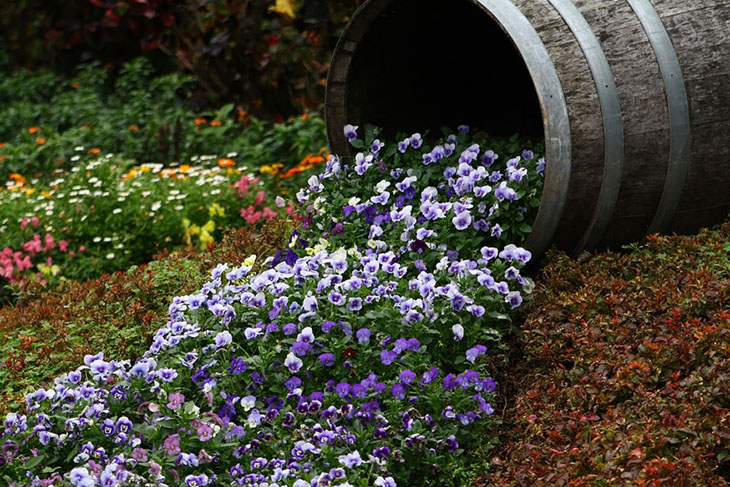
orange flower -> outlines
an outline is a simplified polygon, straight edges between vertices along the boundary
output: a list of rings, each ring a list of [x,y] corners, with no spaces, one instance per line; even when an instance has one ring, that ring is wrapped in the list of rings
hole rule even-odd
[[[23,185],[26,183],[26,179],[21,175],[17,173],[11,173],[9,177],[9,178],[13,180],[17,183],[21,185]]]
[[[28,130],[29,134],[33,134],[39,132],[40,132],[41,129],[38,127],[30,127]]]
[[[189,172],[192,168],[193,167],[187,164],[184,164],[179,167],[179,171],[183,174]]]
[[[1,156],[0,154],[0,162],[5,160],[5,156]]]
[[[196,126],[206,124],[207,122],[208,121],[204,118],[195,118],[194,121],[194,123]]]
[[[138,125],[134,124],[133,124],[128,127],[128,129],[131,131],[138,131],[139,129]]]
[[[0,143],[0,149],[1,149],[5,148],[5,144],[4,143]]]
[[[211,126],[221,126],[222,124],[222,122],[218,120],[212,120],[210,123]]]
[[[301,120],[307,120],[308,116],[306,113],[305,113],[301,115]]]
[[[78,89],[80,86],[81,85],[77,82],[73,82],[71,85],[72,88],[74,89]]]
[[[305,167],[309,165],[309,161],[312,156],[313,158],[312,154],[308,154],[300,161],[299,166],[301,167]]]
[[[307,154],[304,159],[300,161],[299,166],[306,169],[310,168],[311,166],[325,161],[326,159],[321,156],[314,156],[311,154]]]
[[[100,148],[96,148],[96,147],[94,148],[90,148],[88,151],[88,153],[95,154],[99,154],[101,152]]]
[[[291,177],[302,172],[303,170],[302,168],[296,167],[290,169],[284,173],[280,175],[280,179],[286,179]]]
[[[37,144],[42,145],[46,143],[46,139],[41,137],[37,138],[36,137],[35,141]]]
[[[82,124],[82,127],[87,129],[91,129],[93,127],[89,124]]]
[[[219,167],[224,168],[231,167],[235,165],[235,161],[231,159],[227,158],[220,158],[217,163]]]

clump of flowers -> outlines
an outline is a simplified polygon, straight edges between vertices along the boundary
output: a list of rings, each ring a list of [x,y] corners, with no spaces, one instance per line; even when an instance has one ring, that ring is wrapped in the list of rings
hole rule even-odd
[[[331,205],[335,212],[311,211],[308,231],[292,235],[290,248],[265,261],[260,273],[251,273],[256,257],[251,256],[238,268],[219,265],[198,293],[173,299],[168,324],[159,330],[145,356],[134,363],[109,359],[100,354],[85,356],[83,367],[57,378],[53,386],[27,395],[27,414],[7,414],[0,439],[4,443],[0,474],[16,485],[145,485],[174,486],[240,485],[312,487],[351,486],[464,485],[471,475],[469,453],[491,440],[487,432],[493,422],[495,385],[486,360],[491,347],[499,346],[500,329],[510,309],[518,307],[533,283],[519,272],[532,255],[515,244],[452,247],[455,239],[441,228],[427,226],[428,217],[414,217],[404,205],[387,208],[394,215],[370,235],[349,241],[334,237],[357,235],[349,222],[339,222],[347,231],[312,238],[316,226],[340,217],[341,206]],[[439,201],[458,196],[436,182],[443,176],[429,169],[392,176],[411,198],[448,215],[459,232],[460,223],[452,221],[473,208],[468,201]],[[304,201],[324,193],[324,182],[345,171],[333,155],[322,178],[314,176],[299,197]],[[385,208],[387,185],[381,184],[371,203]],[[351,215],[371,211],[353,202]],[[411,248],[416,240],[423,242],[424,253]],[[308,249],[306,256],[295,252],[301,245]]]
[[[330,158],[322,175],[312,176],[296,196],[308,215],[302,237],[315,242],[321,235],[337,246],[381,248],[386,245],[412,260],[435,260],[460,254],[471,255],[483,245],[503,246],[507,243],[520,244],[531,231],[530,225],[536,214],[543,185],[545,161],[532,150],[520,150],[517,139],[491,141],[471,134],[468,127],[462,125],[457,132],[430,143],[429,138],[418,133],[400,137],[398,143],[387,143],[377,138],[378,130],[368,126],[363,139],[356,138],[358,127],[347,125],[344,132],[353,147],[362,149],[348,165],[336,157]]]

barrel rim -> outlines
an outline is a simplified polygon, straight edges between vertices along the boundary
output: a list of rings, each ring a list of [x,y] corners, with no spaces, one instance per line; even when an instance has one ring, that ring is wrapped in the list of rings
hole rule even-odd
[[[532,226],[532,231],[523,245],[537,256],[545,252],[552,241],[562,217],[568,195],[570,178],[572,170],[572,140],[568,107],[561,81],[556,68],[540,36],[527,18],[518,7],[508,0],[475,0],[482,6],[484,11],[499,25],[516,47],[529,72],[537,94],[543,116],[546,158],[545,181],[538,211]]]

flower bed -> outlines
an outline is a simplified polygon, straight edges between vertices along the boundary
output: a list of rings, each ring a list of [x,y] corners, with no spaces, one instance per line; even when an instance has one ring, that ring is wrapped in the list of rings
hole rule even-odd
[[[41,71],[4,72],[0,80],[0,181],[6,181],[11,173],[19,173],[29,179],[50,174],[57,169],[69,169],[74,166],[74,157],[79,155],[76,147],[119,155],[122,159],[143,163],[168,164],[173,161],[184,162],[198,155],[237,152],[242,161],[252,170],[259,165],[281,163],[288,169],[314,148],[324,147],[326,143],[324,121],[316,115],[297,116],[273,125],[253,117],[242,107],[229,104],[214,110],[201,111],[191,103],[192,77],[175,74],[155,76],[148,60],[137,59],[124,66],[118,76],[93,64],[80,66],[74,76],[68,77]]]
[[[521,201],[530,205],[540,195],[529,186],[539,184],[540,161],[527,152],[491,169],[498,155],[482,149],[464,130],[428,148],[416,133],[391,150],[368,134],[366,141],[352,141],[370,150],[357,156],[352,169],[331,156],[322,175],[311,177],[297,199],[309,203],[303,232],[293,234],[288,248],[265,261],[260,273],[251,272],[257,256],[249,256],[240,267],[217,266],[199,292],[173,299],[167,325],[158,330],[145,357],[134,362],[112,359],[101,353],[84,356],[84,365],[56,379],[54,385],[27,395],[28,415],[12,413],[5,418],[2,474],[10,482],[76,485],[261,485],[276,486],[377,485],[462,485],[476,474],[476,450],[492,443],[495,383],[490,375],[489,356],[501,346],[501,333],[510,326],[509,311],[519,306],[533,283],[519,273],[531,253],[504,239],[529,232]],[[368,204],[339,200],[355,187]],[[391,183],[404,198],[388,205]],[[373,184],[387,171],[391,180]]]
[[[248,225],[255,226],[280,217],[287,218],[294,210],[280,201],[278,206],[257,173],[236,162],[238,155],[232,152],[229,157],[197,156],[188,164],[173,164],[167,167],[155,164],[136,165],[113,156],[90,155],[79,146],[76,165],[70,172],[57,173],[51,182],[27,181],[18,174],[0,194],[0,275],[12,283],[21,284],[30,277],[56,282],[61,278],[84,279],[149,261],[154,253],[183,245],[204,248],[215,243],[222,234],[222,229]]]

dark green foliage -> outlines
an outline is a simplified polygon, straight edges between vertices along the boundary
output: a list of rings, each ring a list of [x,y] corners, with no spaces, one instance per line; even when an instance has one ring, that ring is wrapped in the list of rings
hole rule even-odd
[[[142,57],[124,65],[118,77],[96,64],[81,65],[73,75],[66,77],[42,71],[20,71],[0,77],[0,181],[6,181],[10,173],[20,173],[30,179],[37,174],[49,174],[53,169],[71,167],[77,147],[115,154],[142,163],[188,162],[192,156],[236,152],[251,166],[280,162],[287,167],[295,165],[309,152],[325,146],[324,123],[320,117],[294,117],[285,123],[274,126],[249,116],[243,109],[230,104],[213,111],[199,113],[193,110],[192,99],[193,77],[176,74],[155,77],[150,62]]]
[[[117,0],[71,0],[63,2],[36,0],[5,2],[0,20],[0,66],[37,68],[48,67],[58,70],[68,70],[79,63],[94,60],[118,68],[122,63],[140,55],[145,55],[154,61],[156,67],[167,72],[177,68],[196,77],[198,89],[197,98],[210,101],[214,106],[233,100],[241,101],[246,108],[271,118],[279,114],[286,116],[300,112],[303,107],[314,108],[322,103],[324,92],[323,85],[332,49],[346,21],[360,2],[356,0],[307,0],[276,2],[272,0],[152,0],[139,1]]]

